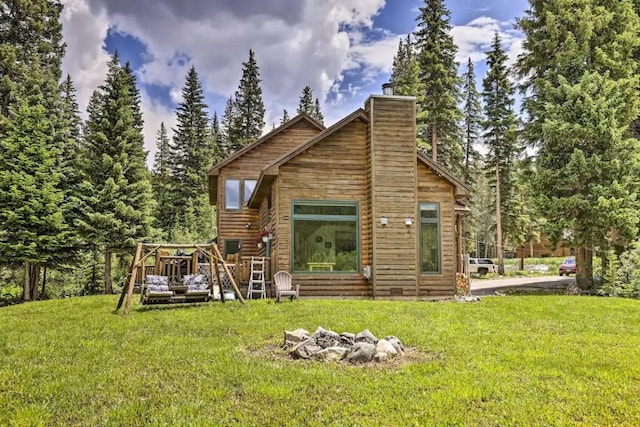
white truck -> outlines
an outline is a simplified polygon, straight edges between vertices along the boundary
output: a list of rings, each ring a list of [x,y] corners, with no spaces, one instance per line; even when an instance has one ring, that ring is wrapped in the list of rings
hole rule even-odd
[[[498,267],[491,259],[481,258],[469,258],[469,273],[475,273],[481,275],[485,275],[488,273],[498,273]]]

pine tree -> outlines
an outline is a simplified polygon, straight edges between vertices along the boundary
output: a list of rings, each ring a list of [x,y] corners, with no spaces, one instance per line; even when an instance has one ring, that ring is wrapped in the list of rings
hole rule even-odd
[[[303,88],[302,93],[300,97],[299,104],[297,108],[297,114],[304,113],[311,115],[313,114],[314,110],[313,93],[311,87],[307,85]]]
[[[398,50],[394,58],[390,82],[392,83],[394,94],[404,96],[414,96],[417,98],[423,94],[420,88],[420,71],[413,43],[410,34],[408,34],[406,40],[401,39],[399,42]]]
[[[231,96],[226,103],[220,126],[221,128],[221,144],[227,156],[242,148],[240,144],[238,144],[238,139],[233,137],[234,133],[234,123],[236,120],[236,112],[234,108],[234,102]]]
[[[496,198],[495,204],[496,214],[496,235],[498,266],[498,271],[500,275],[504,274],[503,230],[513,231],[515,227],[514,221],[517,217],[517,212],[514,212],[514,181],[515,177],[514,164],[521,150],[518,145],[517,132],[517,121],[513,108],[515,91],[509,79],[509,73],[506,63],[507,57],[501,45],[500,35],[496,32],[492,44],[492,50],[487,53],[487,62],[488,70],[483,82],[483,95],[485,115],[486,119],[483,124],[484,133],[483,140],[489,150],[487,156],[487,167],[495,177],[494,182]]]
[[[62,7],[58,1],[36,0],[28,2],[21,1],[4,2],[0,8],[0,263],[23,264],[25,268],[24,300],[37,298],[37,287],[41,265],[50,261],[59,248],[65,247],[68,230],[61,205],[66,194],[61,182],[60,133],[64,124],[60,114],[60,90],[58,84],[64,47],[59,18]]]
[[[210,150],[212,154],[212,161],[210,166],[219,162],[226,158],[228,154],[226,153],[225,148],[223,144],[223,140],[222,131],[220,127],[220,123],[218,117],[217,112],[214,112],[214,115],[211,121],[211,125],[210,136],[211,145]]]
[[[82,186],[84,218],[78,223],[86,239],[94,245],[94,249],[102,249],[105,255],[105,293],[113,292],[111,277],[112,254],[131,250],[137,242],[151,235],[151,226],[152,193],[144,157],[141,157],[143,138],[140,128],[141,121],[138,93],[134,90],[135,79],[127,68],[121,68],[117,52],[110,62],[105,83],[93,94],[88,108],[89,118],[85,126],[85,144],[82,161],[84,177]]]
[[[152,185],[156,206],[154,218],[155,218],[155,227],[162,231],[165,236],[168,236],[175,221],[173,214],[174,210],[172,204],[172,192],[171,177],[169,173],[169,169],[170,143],[165,126],[163,121],[157,133],[157,141],[156,139],[157,150],[154,159],[154,164],[152,178]]]
[[[284,109],[283,112],[283,116],[280,122],[280,125],[282,125],[289,121],[290,119],[289,115],[286,109]]]
[[[570,237],[576,248],[577,284],[585,290],[593,284],[592,251],[595,246],[605,249],[612,245],[623,245],[636,235],[639,221],[637,195],[639,189],[638,140],[624,137],[629,125],[638,114],[638,85],[637,62],[634,57],[639,47],[640,21],[630,0],[595,0],[572,3],[571,8],[566,8],[566,2],[558,0],[530,0],[530,7],[517,24],[526,36],[523,46],[525,51],[518,61],[519,74],[525,79],[524,107],[529,117],[525,130],[526,141],[537,148],[536,173],[533,179],[537,210],[547,218],[545,232],[554,240],[561,236]]]
[[[241,80],[238,89],[235,93],[234,108],[234,120],[232,126],[232,131],[229,136],[233,146],[238,146],[243,147],[257,139],[262,133],[265,124],[264,119],[265,110],[262,98],[262,90],[260,85],[259,70],[253,50],[249,50],[249,60],[243,64],[243,71]]]
[[[475,158],[479,155],[474,145],[480,142],[480,134],[482,123],[482,109],[480,103],[480,96],[476,87],[476,78],[473,63],[469,57],[467,68],[467,72],[463,75],[463,95],[464,103],[463,108],[464,116],[463,120],[464,132],[464,174],[465,182],[472,184],[472,177],[475,175],[471,169],[475,163]]]
[[[458,175],[461,171],[463,154],[459,125],[462,115],[458,105],[460,99],[459,80],[455,58],[457,48],[451,35],[450,12],[446,8],[443,0],[425,0],[425,6],[420,8],[420,14],[417,19],[419,28],[414,34],[416,39],[422,96],[418,97],[419,111],[417,118],[418,128],[420,137],[430,142],[431,157]]]
[[[211,134],[208,122],[207,106],[204,101],[204,93],[195,68],[193,66],[188,73],[182,92],[183,100],[177,107],[177,126],[174,132],[173,141],[170,145],[170,154],[169,169],[173,185],[173,201],[174,217],[178,222],[186,220],[187,207],[191,206],[194,211],[195,218],[203,220],[199,225],[193,224],[190,228],[196,232],[205,232],[208,222],[204,215],[204,211],[207,206],[202,197],[207,192],[207,172],[213,161],[210,139]]]
[[[320,103],[318,98],[316,98],[315,101],[312,116],[316,121],[322,124],[324,124],[324,117],[321,111]]]

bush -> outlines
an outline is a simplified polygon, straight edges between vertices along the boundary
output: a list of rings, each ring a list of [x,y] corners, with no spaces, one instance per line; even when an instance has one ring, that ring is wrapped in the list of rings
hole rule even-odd
[[[0,306],[4,306],[9,305],[20,303],[22,296],[22,288],[14,285],[7,285],[0,288]]]

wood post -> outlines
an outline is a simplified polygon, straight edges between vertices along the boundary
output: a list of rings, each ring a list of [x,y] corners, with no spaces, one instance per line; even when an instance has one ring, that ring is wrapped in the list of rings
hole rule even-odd
[[[244,298],[243,298],[235,281],[235,279],[223,261],[222,266],[225,272],[230,280],[235,293],[241,303],[245,304]],[[212,246],[214,253],[218,259],[223,260],[222,256],[219,250],[214,243]],[[221,294],[223,291],[221,285]]]
[[[141,256],[142,250],[142,245],[140,242],[137,246],[135,255],[134,260],[134,267],[131,272],[131,274],[128,285],[126,298],[125,302],[124,315],[128,314],[130,310],[132,296],[135,284],[137,272],[137,265]]]

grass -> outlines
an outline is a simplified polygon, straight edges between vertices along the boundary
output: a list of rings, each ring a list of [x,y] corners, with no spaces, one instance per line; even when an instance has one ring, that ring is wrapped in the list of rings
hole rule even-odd
[[[551,296],[491,297],[472,304],[424,302],[305,300],[275,304],[271,301],[255,301],[242,306],[235,302],[151,309],[137,305],[128,317],[112,313],[117,298],[108,296],[45,301],[0,309],[0,425],[94,426],[177,425],[480,425],[640,425],[640,301],[608,298]],[[312,331],[319,325],[339,332],[369,329],[378,336],[396,335],[422,356],[405,363],[359,367],[333,363],[291,361],[276,354],[285,329],[302,327]]]

